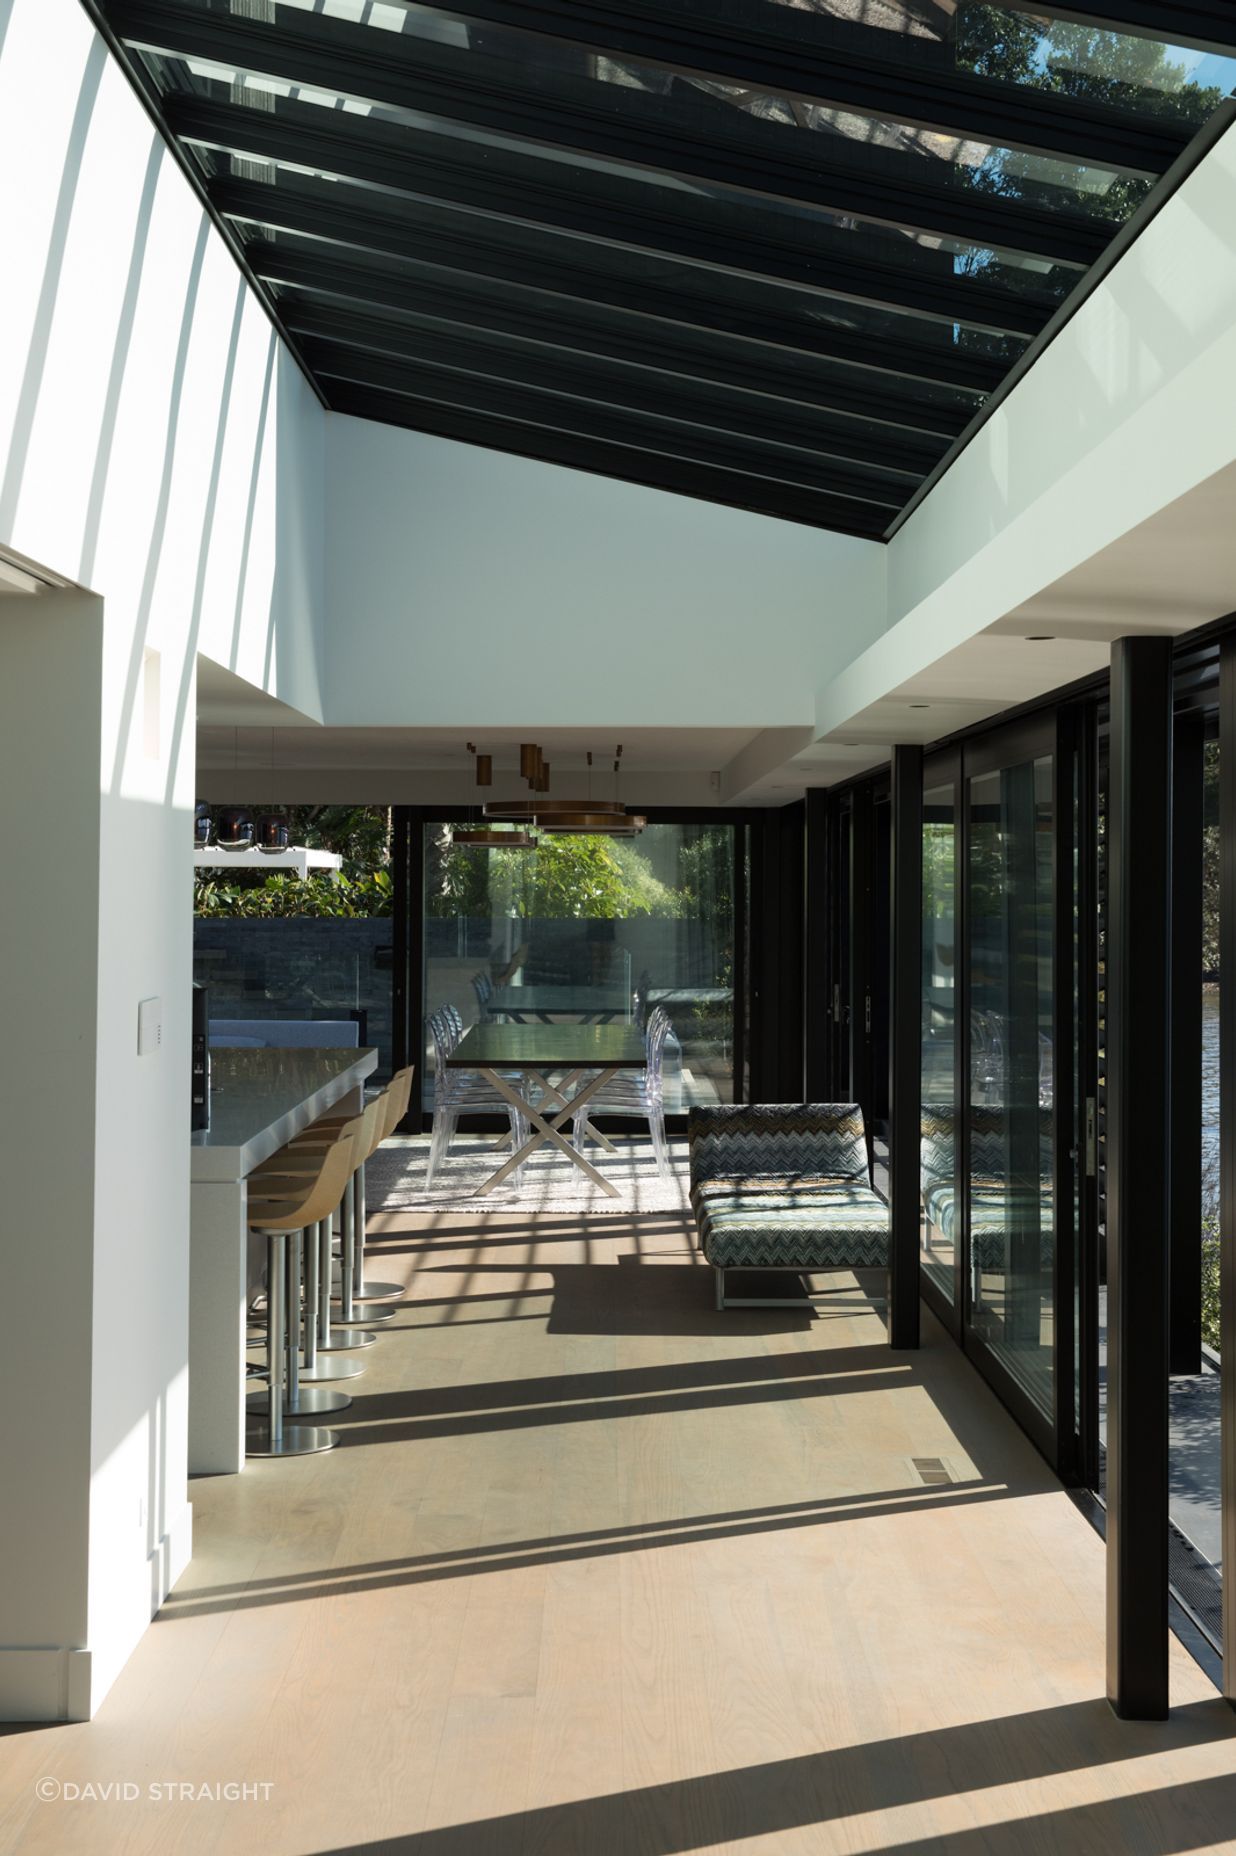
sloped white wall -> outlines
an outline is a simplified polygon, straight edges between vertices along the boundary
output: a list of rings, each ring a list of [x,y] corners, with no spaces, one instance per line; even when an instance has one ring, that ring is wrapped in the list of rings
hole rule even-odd
[[[879,544],[334,414],[327,417],[326,710],[336,725],[456,725],[465,731],[520,720],[530,726],[810,726],[816,686],[877,634],[883,622],[884,550]]]
[[[14,724],[0,727],[0,788],[25,802],[5,843],[6,888],[24,898],[24,936],[5,951],[4,977],[33,1028],[19,1053],[6,1045],[4,1267],[37,1239],[45,1292],[14,1311],[22,1345],[5,1348],[4,1509],[22,1520],[0,1582],[0,1715],[23,1718],[91,1712],[114,1677],[190,1549],[185,1464],[188,1199],[188,1020],[191,968],[191,866],[196,656],[201,651],[312,717],[320,714],[322,437],[324,415],[77,0],[15,0],[0,6],[0,221],[6,257],[0,282],[0,542],[95,593],[0,600],[0,680]],[[163,1048],[137,1058],[137,1003],[163,1000]],[[39,1112],[68,1084],[64,1113]],[[93,1007],[84,1002],[82,963],[93,972]],[[76,1466],[89,1462],[88,1506]],[[54,909],[55,933],[33,926]]]
[[[1209,151],[995,412],[888,546],[887,631],[820,695],[819,733],[826,733],[1008,612],[1236,461],[1236,129],[1232,126]]]

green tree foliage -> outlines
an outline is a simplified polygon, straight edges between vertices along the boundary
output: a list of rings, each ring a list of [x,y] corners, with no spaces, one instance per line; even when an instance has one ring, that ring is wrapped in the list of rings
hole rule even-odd
[[[1203,1225],[1202,1260],[1201,1322],[1203,1340],[1217,1352],[1220,1347],[1220,1239],[1215,1221],[1208,1221]]]
[[[315,873],[304,879],[285,872],[275,872],[263,879],[259,873],[244,873],[234,881],[198,880],[195,886],[195,915],[205,918],[250,918],[303,917],[351,919],[387,916],[393,912],[393,888],[389,872],[381,870],[351,878]]]
[[[270,918],[284,916],[350,918],[390,915],[394,903],[390,873],[390,811],[383,807],[278,807],[270,803],[256,803],[244,807],[256,818],[266,811],[279,810],[287,817],[292,844],[329,851],[343,858],[341,875],[313,874],[304,880],[277,869],[266,875],[260,869],[214,870],[195,876],[194,908],[196,916]]]
[[[551,835],[542,838],[535,852],[499,851],[450,844],[449,828],[444,827],[427,848],[427,913],[439,917],[515,914],[523,918],[620,919],[635,915],[671,917],[685,913],[685,893],[666,886],[654,875],[650,861],[630,842],[598,836]]]
[[[1173,123],[1185,130],[1200,127],[1223,100],[1221,87],[1196,84],[1173,48],[1155,40],[1107,31],[1095,25],[1047,19],[985,3],[963,3],[956,13],[954,46],[958,69],[1071,98],[1079,103],[1120,109],[1153,122]],[[1120,225],[1150,191],[1150,179],[1097,171],[1088,187],[1084,169],[1076,174],[1077,192],[1068,202],[1072,210],[1089,212]],[[981,167],[959,168],[959,181],[984,190],[1019,197],[1043,197],[1043,183],[1025,180],[1025,166],[1016,155],[994,150]],[[1027,286],[1044,284],[1041,273],[1025,272]],[[977,268],[988,267],[997,260],[984,256]]]
[[[1202,974],[1205,979],[1218,980],[1220,968],[1219,820],[1219,743],[1214,741],[1205,744],[1203,768],[1203,814],[1202,925],[1203,929]]]

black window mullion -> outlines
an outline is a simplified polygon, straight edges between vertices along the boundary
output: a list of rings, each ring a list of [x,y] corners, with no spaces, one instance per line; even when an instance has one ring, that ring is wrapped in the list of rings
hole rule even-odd
[[[584,316],[590,307],[631,315],[684,332],[699,331],[737,339],[781,360],[801,356],[872,370],[888,387],[901,379],[984,393],[998,386],[1007,363],[950,341],[926,342],[909,333],[896,344],[837,324],[798,322],[772,308],[759,313],[714,297],[676,295],[639,280],[590,273],[564,248],[561,258],[550,263],[485,244],[445,219],[411,237],[403,227],[371,222],[345,209],[327,188],[319,194],[243,181],[213,182],[211,200],[222,216],[251,224],[265,270],[279,267],[278,246],[266,233],[292,233],[317,242],[325,266],[343,259],[355,273],[369,260],[399,261],[434,273],[444,289],[466,289],[468,285],[511,286],[552,299],[568,313]],[[374,289],[406,292],[407,287],[386,272],[374,272]]]
[[[818,296],[1002,336],[1026,339],[1040,332],[1058,306],[1060,297],[1030,290],[1020,293],[962,276],[938,262],[943,255],[905,241],[906,256],[920,259],[914,264],[896,264],[883,244],[880,256],[851,254],[851,239],[827,230],[813,233],[810,242],[742,233],[685,193],[671,211],[592,201],[583,182],[561,190],[543,185],[537,193],[498,174],[475,177],[441,168],[419,178],[410,162],[403,174],[408,193],[417,203],[416,218],[403,217],[403,238],[379,248],[407,251],[410,238],[423,236],[422,220],[435,210],[466,212],[474,229],[486,220],[574,240],[594,241],[637,258],[658,258],[725,276],[773,284]],[[399,195],[356,188],[344,209],[367,225],[401,226]],[[325,165],[345,170],[336,178],[363,180],[365,163],[334,156]],[[211,196],[222,212],[235,182],[214,181]],[[298,197],[312,198],[311,186],[296,186]],[[267,191],[292,195],[293,187],[282,185]]]
[[[1041,89],[983,77],[955,68],[949,46],[914,36],[910,58],[884,53],[889,34],[814,12],[794,31],[794,15],[767,0],[751,0],[739,11],[706,6],[618,4],[616,0],[458,0],[454,14],[621,57],[634,57],[653,69],[753,86],[788,101],[819,104],[944,133],[978,138],[1017,150],[1146,173],[1166,171],[1183,143],[1170,126],[1142,120],[1132,111],[1077,102]],[[1223,49],[1217,36],[1226,24],[1225,47],[1236,43],[1226,0],[1213,0],[1213,50]],[[1077,17],[1075,8],[1052,6],[1053,17]],[[1165,15],[1169,8],[1147,4],[1144,11]],[[1183,23],[1163,34],[1184,33]]]
[[[371,389],[339,383],[332,386],[329,404],[334,411],[477,445],[739,507],[789,520],[879,539],[888,525],[889,509],[850,498],[834,497],[738,469],[703,464],[694,460],[476,413],[465,409],[402,398]]]
[[[393,353],[474,344],[479,352],[499,346],[560,365],[619,364],[655,382],[667,378],[695,389],[738,396],[781,424],[786,416],[781,406],[817,413],[842,432],[853,418],[878,431],[884,454],[937,458],[973,415],[875,395],[872,383],[864,390],[814,375],[807,366],[795,371],[753,366],[660,333],[655,346],[579,320],[521,314],[508,303],[485,304],[464,293],[402,285],[363,267],[333,266],[328,261],[279,258],[279,247],[254,244],[248,252],[258,274],[278,287],[278,301],[288,325],[309,334],[332,334]]]
[[[628,368],[609,368],[578,361],[560,351],[505,347],[449,333],[411,329],[365,317],[345,317],[332,310],[314,310],[291,304],[285,306],[287,325],[303,343],[310,363],[325,373],[338,373],[347,353],[355,356],[353,379],[368,380],[372,363],[391,370],[397,363],[410,365],[409,380],[440,372],[444,391],[450,397],[450,373],[497,383],[498,387],[523,387],[645,414],[656,419],[681,421],[759,443],[775,442],[779,449],[798,448],[818,459],[847,460],[918,480],[943,453],[944,445],[873,433],[793,407],[774,414],[748,397],[739,398],[714,385],[652,378]]]

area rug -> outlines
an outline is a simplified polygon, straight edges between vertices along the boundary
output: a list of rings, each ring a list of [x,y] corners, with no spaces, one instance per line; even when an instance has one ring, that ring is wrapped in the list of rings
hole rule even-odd
[[[525,1165],[519,1178],[511,1177],[482,1197],[476,1189],[500,1166],[503,1156],[494,1150],[497,1136],[459,1136],[436,1172],[431,1193],[425,1191],[429,1135],[391,1138],[366,1165],[366,1195],[369,1212],[415,1211],[476,1212],[518,1209],[529,1214],[557,1215],[580,1212],[599,1215],[650,1212],[689,1214],[687,1143],[670,1143],[671,1176],[659,1178],[649,1142],[616,1138],[614,1154],[590,1145],[587,1156],[618,1190],[618,1197],[610,1197],[559,1151],[543,1146]]]

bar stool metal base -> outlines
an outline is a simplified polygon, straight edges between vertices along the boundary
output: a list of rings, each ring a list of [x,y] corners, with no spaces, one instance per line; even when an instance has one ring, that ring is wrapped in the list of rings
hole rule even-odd
[[[332,1325],[329,1342],[318,1340],[318,1353],[348,1352],[366,1348],[376,1343],[377,1335],[356,1327]]]
[[[297,1423],[284,1430],[280,1436],[273,1436],[268,1422],[253,1422],[246,1425],[245,1451],[246,1457],[293,1457],[323,1452],[335,1448],[340,1441],[340,1434],[334,1430]]]
[[[398,1305],[394,1304],[384,1305],[368,1303],[362,1309],[359,1305],[359,1299],[353,1292],[350,1311],[346,1306],[339,1284],[332,1288],[331,1302],[339,1312],[339,1318],[350,1326],[357,1317],[368,1326],[393,1319]]]
[[[354,1299],[359,1301],[402,1299],[407,1293],[407,1286],[395,1283],[366,1279],[362,1284],[354,1288]]]
[[[301,1384],[295,1401],[284,1400],[284,1415],[286,1419],[295,1419],[305,1416],[338,1412],[346,1409],[353,1403],[349,1395],[322,1387]],[[247,1415],[266,1416],[269,1411],[269,1393],[265,1388],[248,1394],[246,1398]]]
[[[352,1379],[363,1375],[366,1369],[363,1362],[347,1359],[332,1354],[329,1358],[323,1357],[322,1350],[319,1346],[319,1357],[311,1367],[300,1367],[299,1379],[312,1383],[318,1383]]]

